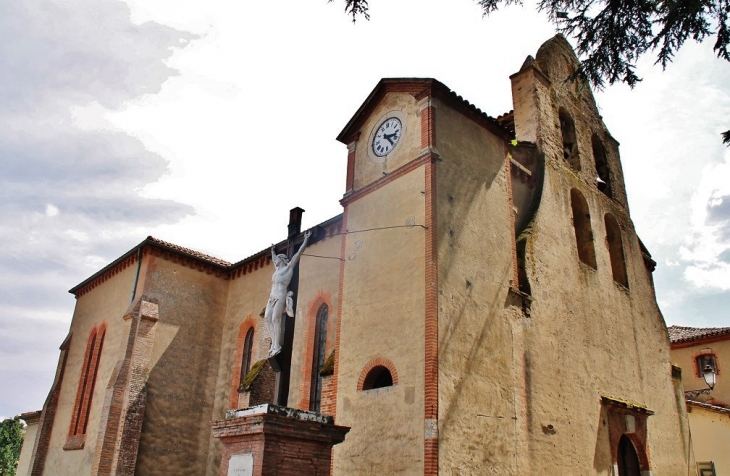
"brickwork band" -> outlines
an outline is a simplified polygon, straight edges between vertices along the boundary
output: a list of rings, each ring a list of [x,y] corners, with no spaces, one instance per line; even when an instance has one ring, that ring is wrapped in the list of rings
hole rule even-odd
[[[438,269],[436,216],[437,182],[436,154],[432,152],[430,158],[425,165],[425,218],[426,222],[425,259],[425,347],[424,430],[424,474],[428,476],[438,474],[438,361]],[[422,147],[432,151],[435,147],[435,109],[429,98],[421,113],[421,129]]]

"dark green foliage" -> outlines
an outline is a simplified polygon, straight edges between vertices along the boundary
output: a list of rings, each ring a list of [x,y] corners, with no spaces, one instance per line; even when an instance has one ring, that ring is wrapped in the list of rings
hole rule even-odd
[[[335,351],[333,350],[329,356],[325,361],[319,373],[321,377],[322,376],[329,376],[334,374],[334,365]]]
[[[726,131],[721,134],[723,139],[723,143],[726,145],[730,146],[730,130]]]
[[[23,424],[17,415],[12,419],[6,419],[0,423],[0,475],[5,476],[13,476],[16,474],[17,464],[24,437]]]
[[[267,359],[262,359],[254,364],[239,386],[238,391],[246,391],[250,390],[251,386],[263,367],[267,363]]]
[[[633,88],[641,79],[635,72],[636,62],[644,53],[656,51],[656,62],[665,68],[688,38],[700,42],[715,34],[713,49],[718,57],[730,61],[730,27],[727,22],[730,11],[730,0],[539,0],[538,9],[545,12],[560,32],[572,37],[577,41],[577,52],[582,61],[579,69],[570,78],[588,80],[595,88],[601,89],[608,83],[624,82]],[[368,5],[366,0],[345,0],[345,11],[356,20],[359,15],[368,20]],[[476,0],[486,16],[503,5],[523,5],[523,0]],[[725,132],[722,141],[730,147],[730,137]]]
[[[367,20],[369,20],[369,8],[367,0],[345,0],[345,13],[351,15],[353,23],[355,23],[359,15],[360,15]],[[328,0],[329,4],[333,2],[333,0]]]

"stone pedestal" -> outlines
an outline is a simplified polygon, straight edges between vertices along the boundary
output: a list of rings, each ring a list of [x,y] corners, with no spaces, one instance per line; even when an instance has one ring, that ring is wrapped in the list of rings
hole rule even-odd
[[[343,441],[350,427],[335,426],[333,417],[267,404],[244,409],[227,411],[225,420],[220,420],[212,422],[212,436],[221,439],[223,447],[220,476],[325,476],[330,474],[332,447]]]

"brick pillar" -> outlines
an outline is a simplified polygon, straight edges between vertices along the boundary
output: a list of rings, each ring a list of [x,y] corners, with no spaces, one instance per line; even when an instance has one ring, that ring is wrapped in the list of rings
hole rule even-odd
[[[332,447],[343,441],[350,428],[334,425],[333,417],[267,404],[246,409],[229,411],[225,419],[212,422],[212,436],[221,439],[223,446],[220,472],[221,476],[237,475],[256,476],[321,476],[330,475]]]

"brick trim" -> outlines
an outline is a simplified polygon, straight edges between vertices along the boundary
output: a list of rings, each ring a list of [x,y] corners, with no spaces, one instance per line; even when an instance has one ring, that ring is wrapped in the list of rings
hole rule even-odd
[[[436,143],[435,112],[435,108],[428,99],[428,104],[421,111],[421,131],[420,135],[421,139],[421,149],[427,149],[434,148]]]
[[[76,450],[84,447],[88,421],[94,392],[107,324],[103,322],[100,326],[96,326],[90,331],[84,356],[84,362],[82,367],[67,440],[63,448],[67,450]]]
[[[242,378],[241,374],[242,370],[243,353],[245,345],[245,339],[246,335],[250,329],[254,329],[254,336],[251,353],[252,357],[252,365],[254,359],[257,342],[256,333],[257,335],[256,322],[250,313],[239,326],[238,336],[237,334],[235,355],[231,372],[231,384],[229,398],[229,409],[238,409],[239,387],[242,382]]]
[[[425,428],[435,428],[435,431],[425,432],[424,443],[424,476],[438,475],[438,454],[439,450],[438,433],[439,404],[438,397],[438,287],[438,252],[437,229],[437,169],[433,161],[427,161],[425,175],[425,218],[426,222],[425,257],[425,314],[424,318],[425,338],[425,353],[424,360],[425,364],[424,407],[424,422]]]
[[[302,410],[309,410],[311,401],[312,383],[312,379],[314,371],[314,356],[317,320],[318,314],[322,305],[327,305],[329,310],[330,315],[333,308],[331,301],[331,293],[325,291],[320,289],[315,296],[309,302],[307,306],[307,313],[305,317],[305,328],[303,352],[303,362],[300,373],[303,377],[299,384],[301,398],[297,407]],[[331,349],[332,333],[329,331],[332,325],[332,319],[328,319],[327,326],[328,330],[327,335],[326,349]],[[325,350],[325,358],[329,355]]]
[[[361,372],[357,385],[357,391],[363,391],[364,383],[369,372],[374,368],[380,366],[387,368],[390,371],[394,385],[398,384],[398,374],[395,366],[389,359],[379,356],[370,360],[365,366]]]
[[[106,475],[132,476],[135,471],[137,455],[146,406],[147,390],[147,379],[150,371],[149,364],[154,343],[159,312],[157,303],[140,296],[131,304],[127,314],[132,314],[124,356],[116,364],[107,385],[96,438],[96,445],[91,466],[91,474],[95,476]]]
[[[716,374],[720,376],[721,370],[718,355],[716,352],[708,348],[704,348],[706,349],[701,349],[692,356],[692,365],[694,369],[695,376],[699,378],[704,378],[700,368],[698,368],[697,363],[697,358],[704,355],[710,355],[714,356],[715,362],[715,366]]]
[[[367,195],[377,190],[423,165],[440,159],[439,155],[429,150],[428,150],[415,159],[383,177],[373,182],[358,190],[346,194],[340,201],[343,207],[350,203]],[[343,229],[347,230],[344,224]]]
[[[356,155],[357,141],[352,141],[348,146],[347,166],[346,177],[346,192],[350,192],[354,185],[354,181],[355,159]]]
[[[55,377],[51,389],[43,407],[38,425],[38,428],[31,458],[30,476],[41,476],[43,473],[52,433],[55,416],[59,398],[61,385],[64,377],[69,348],[72,341],[72,334],[69,334],[60,347],[61,351]]]
[[[342,320],[342,310],[346,253],[347,234],[341,234],[340,262],[338,284],[338,291],[336,313],[336,323],[334,349],[335,354],[334,363],[334,372],[328,384],[328,393],[330,396],[322,401],[320,413],[329,415],[336,417],[339,376],[339,366]],[[341,230],[347,231],[348,211],[348,205],[344,204],[341,226]],[[332,460],[334,465],[334,457]]]

